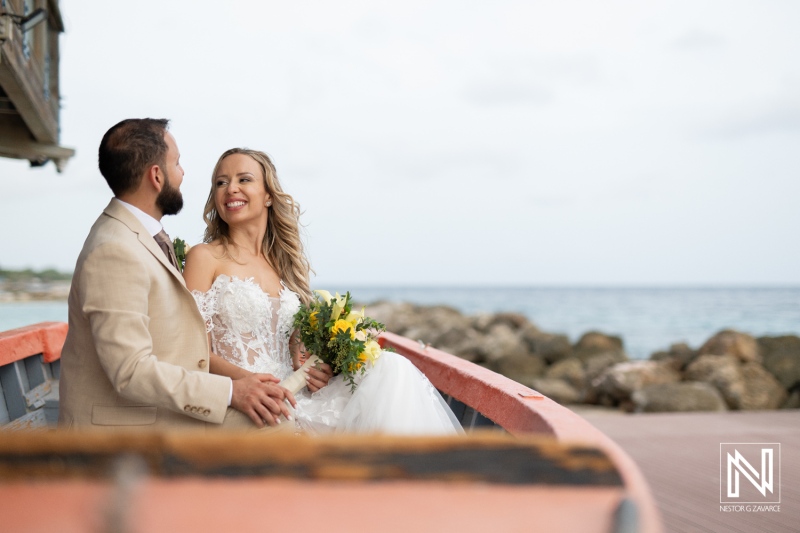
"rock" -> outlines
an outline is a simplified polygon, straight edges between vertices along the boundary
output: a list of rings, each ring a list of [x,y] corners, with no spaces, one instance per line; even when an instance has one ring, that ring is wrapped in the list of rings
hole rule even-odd
[[[774,376],[757,363],[750,362],[742,365],[741,369],[745,385],[745,390],[739,402],[739,409],[749,410],[778,409],[783,405],[788,396],[786,391]]]
[[[521,334],[523,341],[526,342],[531,352],[541,355],[548,363],[553,363],[568,357],[571,355],[572,349],[569,339],[566,335],[541,332],[536,328],[523,328]]]
[[[386,330],[400,335],[404,335],[407,329],[419,321],[419,312],[416,306],[409,303],[398,303],[386,301],[379,301],[367,305],[367,315],[386,325]]]
[[[742,362],[754,361],[755,362],[761,362],[762,358],[758,344],[752,336],[732,330],[724,330],[709,338],[698,351],[698,356],[707,355],[729,355],[734,356]]]
[[[526,344],[522,341],[520,335],[507,325],[502,323],[494,325],[484,337],[482,350],[486,361],[491,364],[495,364],[502,358],[510,356],[515,356],[528,355],[529,351]]]
[[[785,402],[781,407],[783,409],[796,409],[800,408],[800,385],[788,391],[788,396]]]
[[[479,313],[471,317],[471,324],[474,329],[481,333],[487,333],[493,320],[493,315],[490,313]]]
[[[546,370],[544,375],[548,378],[563,380],[577,390],[581,391],[586,387],[587,381],[583,363],[578,359],[574,357],[568,357],[555,363]]]
[[[608,368],[618,363],[624,362],[628,360],[627,356],[621,351],[613,351],[600,353],[590,356],[584,361],[584,366],[587,383],[591,383]]]
[[[677,343],[672,345],[671,345],[668,351],[661,351],[653,353],[650,357],[650,360],[659,361],[669,365],[676,370],[682,370],[693,360],[697,353],[689,347],[686,343]]]
[[[738,358],[733,355],[700,355],[687,367],[684,373],[684,379],[688,381],[697,381],[711,384],[719,390],[729,407],[733,409],[738,409],[739,399],[744,392],[744,383]]]
[[[526,316],[520,313],[510,312],[500,312],[495,314],[484,313],[474,316],[471,321],[473,327],[479,331],[487,333],[495,326],[501,324],[505,325],[514,330],[518,330],[530,326],[535,327]]]
[[[520,313],[508,312],[501,312],[495,314],[493,319],[489,325],[489,329],[498,324],[504,324],[514,330],[518,330],[528,326],[533,326],[525,315]]]
[[[690,347],[687,343],[676,343],[671,345],[668,352],[670,356],[679,360],[682,364],[682,368],[684,368],[697,356],[697,352]]]
[[[774,376],[767,371],[759,364],[754,362],[740,363],[740,359],[734,355],[701,355],[686,368],[685,379],[692,381],[700,381],[710,383],[718,389],[730,408],[740,410],[777,409],[786,401],[787,393]]]
[[[442,350],[472,362],[480,362],[484,361],[484,336],[472,329],[468,329],[461,337],[451,344],[443,344],[436,347]]]
[[[502,374],[519,383],[528,384],[534,379],[541,377],[547,365],[542,358],[536,355],[528,354],[530,355],[512,355],[504,357],[497,362],[496,366],[498,373]]]
[[[552,378],[540,378],[533,380],[530,384],[526,384],[538,392],[546,396],[552,400],[560,404],[572,404],[580,402],[580,392],[564,381]]]
[[[410,323],[403,335],[414,340],[419,340],[437,347],[444,346],[449,346],[457,342],[465,336],[471,325],[470,320],[455,309],[445,306],[434,306],[417,310],[417,317],[415,321]]]
[[[592,331],[584,334],[573,347],[573,354],[582,360],[586,360],[593,355],[606,352],[615,352],[624,353],[622,341],[620,337],[607,335],[596,331]]]
[[[792,335],[774,337],[761,337],[757,341],[763,355],[763,367],[775,376],[784,388],[788,390],[800,384],[800,337]]]
[[[592,382],[592,387],[598,390],[601,395],[607,396],[620,403],[630,400],[632,393],[649,385],[664,383],[672,383],[680,381],[681,377],[679,373],[667,365],[654,361],[631,361],[618,363],[610,367],[600,376]]]
[[[700,411],[727,411],[727,406],[719,391],[713,386],[707,383],[699,382],[676,382],[649,385],[633,393],[632,398],[635,412],[677,412]]]

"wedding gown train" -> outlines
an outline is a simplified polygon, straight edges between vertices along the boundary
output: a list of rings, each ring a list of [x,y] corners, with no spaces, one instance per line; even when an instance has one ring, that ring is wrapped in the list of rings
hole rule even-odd
[[[459,423],[438,392],[423,374],[407,359],[395,353],[383,351],[373,367],[356,377],[357,388],[353,394],[341,375],[333,377],[327,386],[312,394],[306,389],[295,395],[297,402],[295,417],[298,429],[313,434],[340,432],[407,434],[463,434]],[[296,294],[284,286],[278,297],[268,296],[254,280],[219,275],[207,292],[192,291],[210,334],[212,350],[228,361],[251,372],[271,374],[282,380],[293,372],[287,341],[293,329],[293,318],[301,304]]]

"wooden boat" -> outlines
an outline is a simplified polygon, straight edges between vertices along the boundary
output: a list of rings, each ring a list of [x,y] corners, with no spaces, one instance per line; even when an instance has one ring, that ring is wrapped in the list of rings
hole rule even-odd
[[[0,333],[0,385],[6,410],[0,412],[5,431],[0,431],[0,509],[5,527],[13,531],[84,531],[91,529],[114,531],[281,531],[299,527],[318,528],[328,531],[492,531],[659,532],[662,528],[653,497],[638,467],[620,447],[575,413],[524,386],[464,360],[391,333],[384,334],[381,341],[412,361],[444,395],[468,432],[467,437],[307,436],[217,432],[66,433],[49,428],[57,415],[57,384],[60,352],[68,327],[62,323],[44,323]]]

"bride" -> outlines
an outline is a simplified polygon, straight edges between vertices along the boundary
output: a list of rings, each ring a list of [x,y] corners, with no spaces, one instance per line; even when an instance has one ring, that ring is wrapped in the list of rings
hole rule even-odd
[[[203,244],[193,247],[186,258],[184,277],[206,322],[211,344],[210,371],[236,379],[256,374],[266,374],[275,381],[284,379],[302,364],[306,354],[292,325],[294,316],[302,302],[307,303],[313,298],[308,282],[310,267],[299,236],[299,205],[280,187],[275,168],[267,155],[258,151],[235,148],[224,152],[214,168],[211,191],[203,214],[207,226]],[[295,425],[298,429],[313,434],[333,432],[380,432],[396,434],[453,434],[462,432],[460,425],[437,391],[420,371],[401,355],[384,351],[368,371],[357,377],[358,388],[352,393],[342,376],[333,376],[329,365],[306,369],[307,388],[296,395]]]

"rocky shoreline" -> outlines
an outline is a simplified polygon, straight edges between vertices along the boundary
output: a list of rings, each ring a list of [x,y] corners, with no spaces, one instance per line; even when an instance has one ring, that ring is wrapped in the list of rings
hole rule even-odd
[[[69,280],[49,283],[28,283],[23,286],[20,284],[9,284],[11,283],[0,284],[0,303],[13,302],[46,301],[66,301],[69,295],[70,285]]]
[[[448,306],[426,306],[381,301],[369,304],[367,311],[370,316],[386,324],[387,330],[422,342],[490,369],[532,388],[558,402],[567,405],[593,405],[619,409],[626,412],[664,412],[754,410],[800,408],[800,336],[756,337],[730,329],[718,332],[696,350],[682,342],[672,345],[669,349],[652,354],[649,360],[631,360],[625,352],[622,338],[595,331],[587,332],[573,344],[566,335],[542,331],[520,313],[483,314],[467,316]]]

